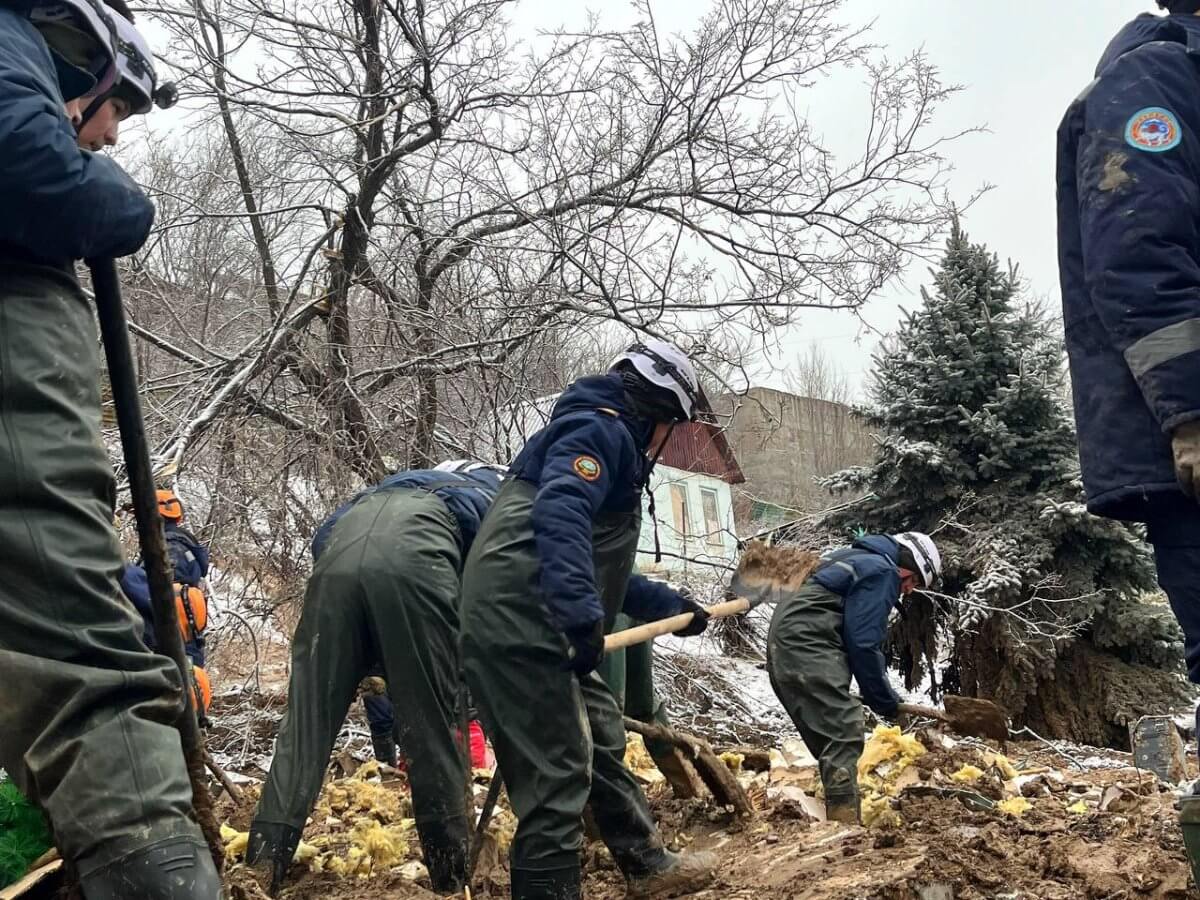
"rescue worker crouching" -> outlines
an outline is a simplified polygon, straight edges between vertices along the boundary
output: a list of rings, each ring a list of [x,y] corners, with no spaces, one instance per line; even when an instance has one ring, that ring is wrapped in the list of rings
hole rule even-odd
[[[482,526],[463,573],[463,655],[468,684],[478,705],[519,823],[511,851],[513,900],[575,900],[581,896],[582,815],[589,804],[599,832],[628,881],[630,896],[685,893],[711,882],[714,862],[709,854],[678,856],[665,849],[641,789],[623,763],[626,735],[616,700],[594,671],[602,658],[605,632],[621,611],[648,622],[688,611],[698,613],[685,634],[699,634],[708,620],[700,607],[666,586],[632,574],[640,530],[642,490],[674,424],[692,419],[698,392],[696,374],[687,356],[665,341],[647,341],[619,356],[607,374],[583,378],[570,385],[557,401],[548,424],[530,439],[510,468],[511,474]]]
[[[500,485],[500,473],[494,468],[473,463],[459,471],[420,470],[398,473],[358,495],[324,522],[312,541],[314,565],[292,647],[292,666],[287,707],[277,739],[273,760],[250,830],[246,862],[269,873],[273,895],[281,886],[320,788],[337,735],[364,676],[381,670],[394,711],[399,741],[406,753],[416,827],[433,889],[442,894],[461,892],[466,878],[468,823],[465,797],[469,774],[456,735],[459,729],[456,707],[461,691],[458,645],[461,564]]]
[[[852,546],[828,554],[799,591],[781,600],[775,608],[768,636],[768,670],[774,690],[813,755],[817,757],[829,820],[847,823],[859,822],[857,765],[865,744],[862,705],[849,691],[853,675],[863,699],[876,714],[886,719],[896,719],[900,700],[888,679],[882,649],[891,612],[901,597],[919,589],[932,587],[941,576],[941,556],[930,537],[916,532],[893,536],[871,535],[857,539]]]

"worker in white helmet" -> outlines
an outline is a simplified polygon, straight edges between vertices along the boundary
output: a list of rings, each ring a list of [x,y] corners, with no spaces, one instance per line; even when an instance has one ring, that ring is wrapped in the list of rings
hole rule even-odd
[[[676,855],[665,848],[640,787],[624,765],[625,733],[618,704],[595,671],[603,656],[605,633],[621,610],[644,622],[693,611],[692,624],[682,634],[699,634],[708,618],[701,608],[666,585],[632,574],[640,531],[642,491],[674,425],[693,419],[700,388],[689,357],[667,342],[647,340],[619,355],[606,374],[578,379],[561,395],[545,428],[533,436],[510,466],[509,477],[484,521],[464,568],[462,621],[464,665],[471,693],[477,702],[519,823],[511,851],[513,900],[577,900],[581,895],[580,851],[584,840],[583,810],[590,806],[596,826],[629,884],[629,896],[679,896],[712,880],[713,866],[705,854]]]
[[[887,677],[883,646],[891,612],[903,595],[932,588],[941,579],[942,563],[939,551],[930,537],[913,531],[892,536],[870,535],[857,539],[852,546],[829,553],[801,589],[776,605],[768,639],[768,669],[773,687],[819,765],[829,819],[849,823],[859,822],[857,766],[864,744],[863,704],[850,693],[851,675],[857,683],[863,702],[884,719],[896,719],[900,700]]]

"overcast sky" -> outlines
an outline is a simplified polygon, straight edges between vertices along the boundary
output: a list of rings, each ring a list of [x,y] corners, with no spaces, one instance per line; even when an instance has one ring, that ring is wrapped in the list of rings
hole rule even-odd
[[[944,110],[936,125],[941,132],[952,133],[978,125],[987,127],[987,133],[967,136],[949,150],[955,169],[951,184],[955,198],[964,201],[985,184],[995,185],[968,213],[966,224],[971,236],[1018,263],[1032,291],[1058,303],[1054,179],[1056,128],[1069,103],[1090,82],[1097,60],[1112,36],[1133,16],[1156,9],[1151,0],[848,0],[844,12],[856,23],[874,22],[873,42],[887,46],[894,58],[923,47],[946,81],[965,88]],[[790,343],[797,349],[816,339],[861,385],[876,339],[846,312],[809,312]],[[577,23],[589,8],[604,10],[604,18],[621,15],[627,6],[578,0],[524,0],[518,6],[518,25],[531,28]],[[913,307],[927,267],[920,263],[911,267],[904,284],[896,285],[865,310],[864,320],[882,332],[891,329],[900,306]],[[653,0],[656,18],[662,30],[690,31],[707,3],[690,0]],[[782,374],[777,372],[761,380],[781,386]],[[832,91],[856,89],[851,85],[830,87]]]
[[[947,150],[955,168],[950,185],[955,200],[962,203],[986,183],[995,187],[969,210],[965,223],[972,238],[985,242],[1003,258],[1018,262],[1032,292],[1058,303],[1054,182],[1056,128],[1068,104],[1091,80],[1095,64],[1110,38],[1127,21],[1156,7],[1151,0],[847,0],[842,13],[854,24],[874,23],[872,42],[888,47],[893,59],[923,47],[945,82],[961,84],[965,89],[944,108],[933,129],[947,135],[980,125],[988,132],[967,136]],[[862,386],[878,336],[849,313],[813,311],[788,338],[789,354],[803,350],[810,341],[818,341],[858,387]],[[599,11],[606,25],[631,20],[631,7],[623,0],[522,0],[509,10],[517,34],[581,25],[589,10]],[[924,263],[911,266],[903,283],[893,286],[866,309],[862,318],[879,333],[892,329],[901,306],[914,307],[927,272]],[[691,32],[709,0],[652,0],[656,21],[662,32]],[[840,112],[845,103],[864,97],[861,81],[849,80],[814,88],[814,120],[824,122],[820,109]],[[759,374],[756,381],[783,387],[779,359],[774,372]]]

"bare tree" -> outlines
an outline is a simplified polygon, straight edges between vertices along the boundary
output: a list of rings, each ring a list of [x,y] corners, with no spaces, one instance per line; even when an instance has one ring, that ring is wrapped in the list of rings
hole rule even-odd
[[[647,2],[629,27],[546,32],[518,42],[506,17],[510,0],[163,0],[147,11],[172,34],[168,54],[191,112],[187,135],[144,147],[135,166],[160,206],[156,236],[134,265],[130,300],[162,475],[210,486],[212,525],[231,528],[286,575],[302,566],[305,529],[357,485],[397,468],[494,448],[496,409],[558,390],[585,359],[598,358],[638,334],[666,336],[696,354],[715,381],[725,378],[808,307],[857,309],[935,240],[947,220],[945,141],[932,127],[939,105],[953,91],[920,53],[892,63],[838,18],[844,0],[733,0],[715,4],[690,35],[663,35]],[[861,75],[869,104],[858,150],[838,157],[799,111],[828,75]],[[291,530],[288,539],[262,528],[263,519]]]

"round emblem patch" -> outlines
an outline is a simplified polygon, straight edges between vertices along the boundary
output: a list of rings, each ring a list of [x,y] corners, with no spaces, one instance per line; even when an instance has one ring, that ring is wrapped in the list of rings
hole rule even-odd
[[[595,458],[586,455],[577,457],[574,461],[573,466],[576,473],[586,481],[591,482],[598,480],[601,474],[601,467],[599,463]]]
[[[1171,112],[1163,108],[1151,107],[1140,111],[1131,118],[1127,126],[1125,135],[1127,143],[1134,148],[1149,152],[1165,152],[1178,146],[1182,139],[1182,129],[1178,118]]]

